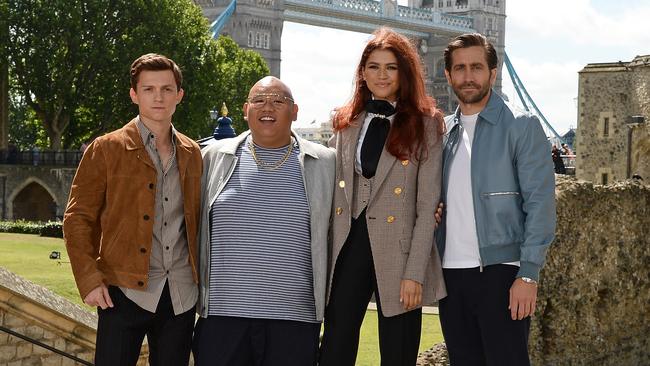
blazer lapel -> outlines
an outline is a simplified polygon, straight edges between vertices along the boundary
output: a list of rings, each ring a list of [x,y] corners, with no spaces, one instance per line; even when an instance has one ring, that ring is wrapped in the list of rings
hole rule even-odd
[[[371,202],[376,194],[379,190],[379,188],[388,175],[389,172],[397,159],[393,155],[389,153],[385,145],[382,151],[375,175],[369,200]]]
[[[354,182],[355,164],[357,145],[361,127],[365,118],[365,113],[361,113],[353,122],[350,126],[341,131],[341,139],[337,142],[341,144],[341,165],[343,182],[347,202],[351,208],[353,186]],[[336,182],[337,186],[341,184],[340,182]]]

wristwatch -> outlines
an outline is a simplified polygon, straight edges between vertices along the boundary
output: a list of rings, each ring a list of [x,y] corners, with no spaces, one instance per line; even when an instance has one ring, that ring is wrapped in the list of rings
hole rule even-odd
[[[537,281],[531,278],[527,277],[520,277],[522,281],[526,283],[533,284],[537,285]]]

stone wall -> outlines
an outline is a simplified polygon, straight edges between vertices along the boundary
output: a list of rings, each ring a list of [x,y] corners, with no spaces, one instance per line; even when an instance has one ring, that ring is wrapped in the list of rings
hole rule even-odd
[[[94,313],[89,312],[44,288],[27,281],[0,267],[0,325],[13,331],[29,337],[82,359],[93,362],[97,318]],[[0,365],[15,366],[57,366],[76,365],[74,361],[41,347],[11,335],[0,330]],[[145,365],[148,348],[145,344],[139,365]]]
[[[556,190],[558,223],[555,241],[550,249],[541,275],[538,305],[531,327],[530,349],[533,365],[542,366],[580,365],[619,366],[650,365],[650,254],[650,186],[634,181],[619,182],[605,186],[579,181],[569,177],[557,176]],[[445,349],[439,347],[422,356],[419,365],[447,365]]]
[[[630,152],[631,174],[639,174],[646,179],[650,179],[650,56],[639,56],[627,63],[588,64],[579,74],[578,115],[578,126],[576,140],[576,174],[577,178],[602,184],[603,174],[607,174],[608,181],[623,180],[627,178],[629,128],[627,124],[630,116],[645,116],[646,124],[634,128],[632,132],[632,148]],[[608,121],[609,125],[607,133],[603,132],[604,126]]]

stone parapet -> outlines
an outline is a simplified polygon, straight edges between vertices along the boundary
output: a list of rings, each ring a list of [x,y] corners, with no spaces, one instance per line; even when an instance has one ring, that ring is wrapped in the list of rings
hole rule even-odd
[[[42,287],[34,284],[0,267],[0,324],[4,327],[82,359],[92,362],[94,353],[97,321],[97,316]],[[74,365],[75,362],[42,347],[0,331],[0,365],[50,365],[55,366]],[[139,365],[145,365],[148,348],[145,344]]]

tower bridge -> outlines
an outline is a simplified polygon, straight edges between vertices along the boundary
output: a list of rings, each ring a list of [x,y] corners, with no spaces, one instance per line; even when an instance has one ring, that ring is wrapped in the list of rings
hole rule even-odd
[[[444,76],[444,66],[443,51],[450,39],[458,35],[469,32],[479,32],[487,36],[494,45],[499,57],[498,74],[495,88],[501,90],[501,70],[504,57],[505,35],[505,0],[408,0],[408,6],[399,5],[395,0],[194,0],[202,9],[204,14],[213,24],[213,34],[229,35],[241,47],[259,52],[266,60],[272,75],[280,77],[282,29],[285,21],[336,29],[365,33],[370,33],[381,25],[389,26],[413,39],[416,43],[426,71],[426,83],[429,94],[436,98],[440,107],[449,112],[455,109],[457,102]]]

